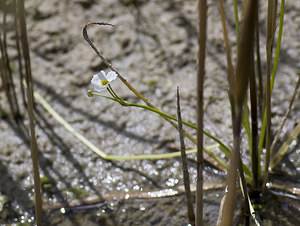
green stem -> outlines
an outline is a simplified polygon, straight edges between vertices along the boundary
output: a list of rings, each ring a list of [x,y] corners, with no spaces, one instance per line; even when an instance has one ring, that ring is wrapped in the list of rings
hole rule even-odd
[[[141,108],[155,113],[161,116],[166,119],[169,119],[173,121],[177,122],[177,120],[176,116],[172,115],[162,111],[155,107],[147,105],[141,104],[133,103],[126,101],[121,98],[120,100],[108,97],[101,94],[97,92],[92,92],[93,95],[104,97],[117,102],[123,106],[134,107]],[[210,133],[204,130],[203,133],[208,137],[213,140],[220,145],[221,150],[223,151],[226,157],[229,157],[231,152],[231,149],[225,144],[220,140],[214,136]],[[194,123],[184,120],[182,121],[183,125],[196,130],[198,128],[197,127]]]
[[[36,101],[50,114],[51,114],[54,119],[58,122],[69,132],[74,136],[82,143],[99,156],[103,159],[107,160],[116,161],[139,160],[150,160],[169,159],[181,156],[181,152],[177,152],[158,154],[151,154],[131,155],[125,156],[113,155],[109,155],[104,152],[97,147],[81,134],[76,131],[62,116],[60,116],[40,94],[36,92],[34,92],[34,96]],[[220,145],[212,145],[205,148],[212,153],[212,149],[216,148]],[[197,149],[191,149],[186,151],[186,154],[189,154],[196,153]]]
[[[280,11],[279,29],[278,34],[276,45],[275,53],[274,62],[271,75],[271,84],[270,91],[272,95],[272,93],[275,81],[275,77],[277,72],[279,61],[280,52],[282,39],[283,32],[284,16],[285,0],[281,0]],[[262,152],[264,141],[267,123],[266,110],[265,108],[263,114],[263,119],[262,123],[261,132],[259,139],[259,147],[258,145],[259,157],[262,153]],[[259,174],[260,176],[260,171]]]
[[[235,26],[236,33],[237,37],[237,41],[239,37],[238,38],[239,34],[239,22],[238,7],[238,1],[236,0],[233,1],[234,10]]]
[[[126,101],[121,98],[117,99],[100,94],[102,93],[95,92],[90,90],[89,93],[92,95],[99,96],[110,100],[118,103],[123,106],[130,107],[132,106],[148,110],[162,116],[162,118],[169,122],[173,127],[177,129],[177,127],[175,123],[177,120],[177,118],[174,119],[174,117],[164,112],[162,112],[158,109],[146,105],[131,103]],[[214,165],[221,170],[225,171],[228,167],[224,160],[219,157],[210,149],[208,149],[204,147],[204,150],[207,155],[214,161],[214,163],[210,162]],[[204,134],[213,140],[218,144],[218,148],[224,153],[226,157],[230,157],[231,150],[221,141],[206,131],[204,131]],[[247,178],[247,182],[251,183],[251,176],[252,178],[251,172],[248,167],[244,163],[243,165],[243,169],[245,173]],[[184,134],[192,143],[196,144],[196,140],[192,137],[193,136],[184,130],[183,129]],[[185,121],[182,123],[189,127],[195,129],[197,128],[193,123]],[[162,113],[164,114],[159,114]]]

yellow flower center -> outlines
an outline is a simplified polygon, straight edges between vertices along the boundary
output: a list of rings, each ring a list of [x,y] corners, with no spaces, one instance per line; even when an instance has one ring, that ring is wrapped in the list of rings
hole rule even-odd
[[[109,82],[109,81],[105,79],[106,80],[101,80],[100,82],[102,86],[104,86],[108,84]]]

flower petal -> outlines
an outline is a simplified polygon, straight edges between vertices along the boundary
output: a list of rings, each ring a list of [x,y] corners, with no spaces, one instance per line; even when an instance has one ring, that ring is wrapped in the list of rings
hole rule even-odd
[[[107,86],[103,86],[97,85],[99,86],[94,85],[96,86],[93,86],[93,90],[97,92],[102,92],[106,90]]]
[[[98,84],[99,83],[101,79],[99,78],[98,74],[94,74],[91,80],[91,84],[94,85]]]
[[[98,82],[96,82],[92,83],[93,89],[95,91],[100,92],[104,91],[107,87],[107,84],[103,85],[102,82],[102,80],[98,80]]]
[[[118,76],[116,72],[112,71],[107,72],[109,73],[104,73],[106,72],[102,70],[98,73],[93,75],[92,80],[91,78],[91,83],[94,91],[101,92],[105,90],[111,81],[115,80],[117,77]]]
[[[105,71],[101,70],[101,71],[97,73],[98,77],[102,80],[105,80],[106,79],[106,75]]]
[[[117,73],[114,71],[110,71],[105,75],[107,76],[105,76],[108,81],[110,82],[114,80],[118,77]]]
[[[107,86],[107,82],[106,84],[101,81],[105,81],[106,79],[103,75],[102,73],[98,73],[94,75],[93,76],[91,82],[92,86],[94,91],[101,92],[105,90]]]

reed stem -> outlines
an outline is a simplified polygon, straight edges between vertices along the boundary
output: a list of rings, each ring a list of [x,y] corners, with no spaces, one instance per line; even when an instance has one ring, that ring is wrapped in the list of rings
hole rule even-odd
[[[268,170],[270,161],[271,149],[271,91],[271,75],[272,65],[273,45],[276,28],[276,22],[277,4],[277,0],[268,0],[268,4],[267,33],[267,41],[266,45],[267,57],[267,69],[266,92],[265,102],[266,118],[266,135],[265,140],[266,154],[264,168],[264,184],[266,183],[268,175]]]
[[[36,222],[37,226],[42,226],[42,195],[40,178],[39,167],[38,149],[35,131],[34,118],[34,103],[33,86],[32,79],[30,58],[28,41],[27,34],[25,14],[24,4],[24,0],[17,0],[17,4],[16,6],[18,11],[17,15],[19,15],[20,31],[23,54],[24,54],[26,83],[27,87],[27,96],[28,104],[27,109],[29,117],[30,128],[31,146],[31,153],[33,172],[34,185],[35,207],[35,212]]]
[[[246,212],[249,216],[249,201],[246,180],[245,181],[243,166],[240,152],[241,138],[241,129],[243,108],[247,93],[248,82],[254,69],[253,59],[254,55],[254,40],[255,24],[253,18],[255,18],[257,7],[257,0],[247,1],[245,7],[244,18],[239,35],[237,50],[238,51],[236,71],[235,76],[235,80],[232,93],[234,93],[233,110],[232,115],[233,127],[234,149],[231,155],[230,165],[229,166],[227,180],[228,192],[224,199],[224,208],[222,210],[219,226],[226,226],[233,225],[233,219],[236,202],[236,193],[237,171],[239,170],[241,182],[241,188],[244,195]]]
[[[204,87],[205,65],[206,47],[207,25],[207,0],[198,0],[198,53],[197,60],[198,58],[197,79],[197,139],[197,176],[196,199],[196,226],[203,226],[203,91]]]

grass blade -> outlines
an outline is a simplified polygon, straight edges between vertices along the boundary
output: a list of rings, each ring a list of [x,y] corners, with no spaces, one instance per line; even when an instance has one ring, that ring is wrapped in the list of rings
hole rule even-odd
[[[255,33],[256,37],[255,41],[256,49],[256,72],[258,80],[258,102],[259,114],[262,119],[263,109],[263,98],[264,100],[263,86],[262,69],[260,55],[260,41],[259,16],[259,3],[258,5],[255,21],[256,19],[256,28]]]
[[[190,183],[188,168],[186,152],[185,144],[184,139],[183,129],[181,116],[180,101],[179,89],[177,86],[177,111],[178,125],[178,129],[180,141],[180,149],[181,153],[182,165],[184,184],[187,202],[187,206],[189,223],[192,225],[196,224],[195,223],[195,217],[193,207],[193,203],[191,194]]]
[[[233,0],[234,12],[235,24],[235,28],[237,37],[237,41],[239,38],[238,38],[239,36],[239,21],[238,6],[238,0]]]
[[[271,90],[270,88],[271,94],[274,86],[274,84],[279,62],[279,58],[280,54],[282,37],[283,33],[284,21],[284,14],[285,4],[285,0],[281,0],[280,7],[280,12],[279,27],[276,44],[276,48],[275,53],[274,60],[271,77]],[[259,144],[258,146],[259,154],[260,156],[263,148],[263,146],[265,137],[266,127],[267,122],[266,119],[266,111],[264,110],[263,114],[263,118],[262,123],[261,130],[259,138]]]
[[[0,47],[1,57],[0,61],[1,71],[1,78],[2,82],[8,102],[10,108],[11,114],[17,122],[20,118],[20,113],[19,106],[16,94],[15,87],[12,75],[12,71],[8,54],[7,47],[7,35],[6,31],[7,27],[7,15],[6,8],[9,8],[10,6],[8,2],[3,2],[3,6],[4,10],[3,14],[2,27],[0,41]]]
[[[233,217],[236,201],[236,190],[237,170],[239,169],[243,192],[245,196],[246,209],[247,207],[249,211],[249,203],[246,183],[244,175],[240,153],[241,133],[242,116],[244,101],[246,97],[248,82],[251,75],[251,70],[253,69],[254,45],[254,38],[255,24],[253,18],[255,18],[257,7],[257,0],[249,1],[248,0],[245,8],[244,19],[239,36],[238,47],[238,54],[236,72],[236,76],[233,89],[234,97],[234,103],[232,115],[233,119],[234,150],[232,154],[227,179],[228,192],[225,197],[224,202],[224,207],[221,214],[220,225],[225,226],[233,224]]]
[[[273,44],[275,35],[276,25],[277,2],[277,0],[268,0],[268,4],[267,33],[267,41],[266,45],[267,57],[267,78],[265,88],[266,97],[265,98],[265,103],[264,107],[266,112],[266,135],[265,139],[266,153],[264,165],[264,185],[267,180],[269,164],[270,160],[271,150],[271,91],[271,70],[272,66]]]
[[[40,178],[39,169],[38,148],[36,138],[34,120],[34,104],[33,85],[32,80],[29,49],[28,42],[26,24],[24,4],[24,0],[17,0],[17,5],[16,5],[18,12],[19,17],[20,29],[22,48],[24,55],[26,83],[27,87],[27,96],[28,104],[27,108],[29,117],[30,130],[31,144],[31,153],[33,172],[34,185],[35,205],[35,210],[36,222],[37,226],[42,226],[42,195]]]
[[[18,64],[20,79],[19,78],[20,82],[21,93],[22,97],[23,105],[26,109],[27,104],[26,102],[26,98],[25,89],[23,81],[25,80],[23,70],[22,57],[22,53],[20,45],[21,45],[20,40],[20,28],[19,24],[17,11],[17,7],[15,7],[14,14],[15,18],[14,19],[14,23],[16,36],[16,40],[17,56]],[[14,4],[16,5],[16,0],[14,0]]]
[[[234,74],[234,67],[232,62],[232,58],[231,47],[229,41],[226,22],[226,17],[224,7],[224,0],[219,0],[219,4],[218,6],[221,18],[222,25],[223,31],[224,44],[226,53],[227,65],[227,75],[229,86],[229,95],[231,106],[233,103],[232,104],[233,99],[233,94],[230,92],[233,90]]]
[[[252,57],[252,64],[250,68],[251,69],[250,82],[249,80],[250,86],[250,93],[251,115],[251,142],[249,150],[250,148],[252,166],[253,184],[256,189],[258,186],[259,172],[259,168],[260,164],[258,154],[258,119],[257,113],[258,109],[257,102],[257,88],[256,83],[255,66],[254,57]],[[255,18],[257,19],[258,11],[258,3],[257,6]],[[257,39],[258,30],[257,26],[255,30],[256,34],[256,41]],[[257,24],[257,20],[255,24],[256,26]]]
[[[274,139],[272,143],[271,148],[272,154],[274,150],[274,148],[278,140],[283,127],[291,111],[295,100],[298,93],[298,92],[300,85],[300,74],[299,72],[298,79],[298,80],[295,88],[291,99],[289,105],[288,109],[281,122],[279,127],[276,132],[275,135]]]
[[[219,2],[219,10],[221,18],[222,25],[223,31],[224,42],[226,54],[227,64],[227,77],[229,85],[229,89],[228,94],[230,101],[232,111],[233,113],[234,105],[233,107],[234,102],[233,101],[234,97],[233,88],[235,79],[233,63],[232,62],[231,46],[230,45],[228,35],[226,23],[226,17],[224,7],[224,2],[225,1],[221,0]],[[252,144],[252,137],[250,128],[249,117],[249,110],[247,106],[247,104],[245,104],[243,119],[243,126],[245,129],[248,139],[248,144]],[[243,164],[243,168],[247,175],[250,176],[250,172],[247,166]],[[229,157],[229,153],[225,156]],[[250,146],[251,149],[251,145]]]
[[[300,135],[300,122],[298,122],[297,126],[291,131],[286,139],[279,149],[279,150],[274,156],[271,160],[270,166],[271,170],[275,168],[278,163],[282,160],[287,153],[289,149],[289,146],[293,140],[297,139]]]

